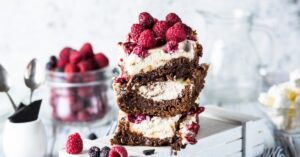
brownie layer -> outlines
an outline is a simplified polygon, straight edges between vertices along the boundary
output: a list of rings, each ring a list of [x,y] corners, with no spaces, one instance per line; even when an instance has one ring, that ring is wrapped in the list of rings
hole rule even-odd
[[[197,44],[194,51],[195,51],[195,55],[194,59],[190,60],[188,58],[182,57],[173,59],[166,63],[165,65],[158,68],[154,70],[144,73],[143,72],[132,76],[130,76],[126,79],[128,80],[127,86],[130,87],[137,83],[140,84],[145,84],[148,82],[160,80],[164,79],[166,81],[167,77],[172,78],[176,76],[176,78],[179,78],[189,76],[193,73],[193,69],[197,67],[199,64],[200,57],[202,56],[202,47],[201,45],[197,43]]]
[[[134,127],[133,125],[144,125],[146,124],[138,123],[140,124],[135,124],[131,122],[129,122],[127,117],[121,114],[119,114],[119,119],[118,128],[114,136],[111,140],[111,144],[121,145],[142,146],[171,146],[173,150],[180,150],[181,148],[185,148],[186,144],[189,144],[184,139],[186,135],[191,134],[188,132],[183,132],[189,127],[185,125],[188,124],[195,123],[199,124],[198,118],[198,114],[196,113],[192,113],[194,114],[186,115],[182,115],[178,120],[174,122],[174,134],[168,137],[164,136],[164,134],[160,135],[165,137],[150,136],[150,137],[138,130],[133,131]],[[194,117],[196,120],[190,119]],[[165,119],[166,122],[169,119]],[[162,129],[160,132],[164,132]],[[194,137],[195,137],[197,133],[193,136]]]
[[[185,79],[190,79],[191,83],[194,87],[186,86],[182,92],[182,96],[176,99],[170,100],[155,101],[151,99],[148,99],[138,94],[137,90],[129,90],[126,86],[122,86],[114,85],[114,88],[116,96],[117,102],[121,110],[127,113],[132,114],[143,114],[156,116],[165,117],[174,116],[178,114],[186,113],[195,105],[194,101],[195,102],[201,90],[204,86],[205,81],[204,79],[206,76],[208,68],[208,64],[202,64],[201,66],[197,66],[193,71],[192,75]]]

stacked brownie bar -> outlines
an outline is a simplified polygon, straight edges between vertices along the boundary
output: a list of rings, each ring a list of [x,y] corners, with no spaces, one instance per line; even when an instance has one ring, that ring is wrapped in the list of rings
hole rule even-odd
[[[147,11],[139,14],[139,23],[132,25],[127,41],[123,43],[119,43],[122,53],[119,63],[122,73],[114,79],[113,87],[115,92],[116,101],[120,108],[118,128],[114,136],[111,140],[111,144],[130,145],[157,146],[166,146],[171,145],[174,150],[179,150],[189,144],[196,144],[196,136],[199,130],[199,126],[198,115],[205,110],[196,103],[200,92],[204,86],[208,65],[199,63],[202,55],[202,46],[198,43],[195,31],[181,21],[181,19],[174,13],[169,13],[164,20],[160,21],[152,17]]]

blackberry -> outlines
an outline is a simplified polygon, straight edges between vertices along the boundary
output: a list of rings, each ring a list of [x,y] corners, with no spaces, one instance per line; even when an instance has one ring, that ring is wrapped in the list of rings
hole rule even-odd
[[[49,61],[46,65],[46,69],[49,70],[50,70],[55,67],[55,64],[54,63],[50,61],[50,63]]]
[[[94,146],[90,148],[88,152],[89,156],[92,157],[100,157],[100,148],[99,148],[95,146]]]
[[[156,149],[151,149],[147,150],[143,150],[143,154],[146,155],[150,155],[154,154],[155,150]]]
[[[50,62],[54,63],[56,66],[57,62],[57,58],[55,56],[51,56],[50,58]]]
[[[100,157],[109,157],[110,148],[106,146],[104,146],[101,150]]]
[[[93,140],[97,139],[98,138],[96,134],[95,133],[91,133],[90,135],[89,133],[88,139]]]

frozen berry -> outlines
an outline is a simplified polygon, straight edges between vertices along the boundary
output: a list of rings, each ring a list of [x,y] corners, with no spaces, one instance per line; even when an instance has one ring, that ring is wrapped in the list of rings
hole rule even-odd
[[[92,157],[100,157],[100,148],[99,148],[95,146],[94,146],[90,148],[88,152],[89,156]]]
[[[129,122],[138,124],[142,122],[142,121],[146,119],[146,116],[143,114],[129,114],[128,116],[128,120]]]
[[[156,149],[150,149],[146,150],[143,150],[143,154],[146,155],[150,155],[154,154],[155,150]]]
[[[178,43],[176,41],[170,40],[172,41],[168,41],[166,45],[165,51],[171,53],[176,52],[174,51],[178,50]]]
[[[89,43],[85,43],[81,48],[79,52],[80,52],[84,60],[85,59],[92,58],[94,54],[93,51],[92,45]]]
[[[197,142],[196,138],[193,136],[187,136],[185,137],[188,142],[193,145],[194,144],[198,143]]]
[[[108,66],[109,62],[108,58],[102,53],[99,53],[95,54],[94,58],[99,68],[103,68],[107,66]]]
[[[88,139],[93,140],[97,139],[98,138],[96,134],[95,133],[91,133],[90,135],[89,133]]]
[[[169,27],[169,24],[165,21],[159,21],[154,25],[153,30],[155,32],[156,36],[160,37],[164,39],[165,39],[165,35]]]
[[[69,57],[72,50],[70,47],[66,47],[62,49],[59,55],[59,60],[62,60],[60,61],[66,64],[69,62]]]
[[[81,61],[77,64],[77,65],[79,69],[80,72],[83,73],[87,72],[88,71],[93,70],[93,65],[89,64],[91,63],[85,60]]]
[[[199,130],[200,127],[198,123],[192,122],[192,124],[187,125],[188,130],[189,130],[194,133],[197,134]]]
[[[135,42],[138,42],[138,39],[140,35],[145,29],[141,24],[133,24],[131,27],[131,31],[130,35],[131,39]]]
[[[121,146],[116,146],[112,147],[112,148],[109,153],[109,157],[128,157],[128,154],[126,148],[125,148]]]
[[[176,24],[168,29],[166,33],[166,37],[167,41],[171,41],[172,40],[178,42],[180,42],[186,39],[186,29],[185,25],[184,25],[181,23],[176,23]]]
[[[149,55],[148,51],[141,46],[137,46],[133,49],[133,53],[137,55],[142,58],[144,58],[148,56]]]
[[[136,43],[130,42],[126,42],[124,43],[123,44],[123,48],[125,53],[129,55],[129,53],[130,55],[136,45]]]
[[[166,16],[166,20],[171,26],[178,22],[182,22],[181,21],[180,17],[176,14],[174,13],[170,13]]]
[[[79,63],[82,59],[82,57],[81,53],[77,51],[73,51],[70,55],[70,62],[74,64],[75,64]]]
[[[109,153],[111,149],[109,147],[105,146],[101,149],[100,157],[109,157]]]
[[[64,69],[64,72],[68,73],[72,73],[79,72],[79,68],[74,64],[69,63],[69,64],[66,65]]]
[[[140,35],[140,36],[138,40],[138,45],[139,45],[147,49],[148,49],[152,48],[156,46],[156,42],[154,32],[150,30],[147,30],[143,31]]]
[[[147,12],[143,12],[139,14],[139,24],[140,24],[146,28],[152,28],[152,27],[154,24],[154,20],[152,16]]]
[[[66,146],[66,149],[67,153],[72,154],[80,154],[78,153],[82,152],[83,148],[83,142],[80,135],[77,133],[73,134],[71,134],[68,138]]]

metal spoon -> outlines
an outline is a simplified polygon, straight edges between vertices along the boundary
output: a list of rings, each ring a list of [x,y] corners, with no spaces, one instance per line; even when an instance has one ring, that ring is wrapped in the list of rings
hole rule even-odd
[[[24,80],[26,85],[30,90],[30,104],[32,101],[32,97],[35,89],[37,89],[42,83],[42,75],[38,73],[40,72],[37,66],[37,60],[35,58],[31,60],[27,66],[24,76]]]
[[[0,92],[5,92],[7,95],[13,106],[13,107],[15,111],[17,107],[16,106],[12,98],[8,92],[10,88],[8,84],[7,78],[8,74],[4,67],[0,64]]]

